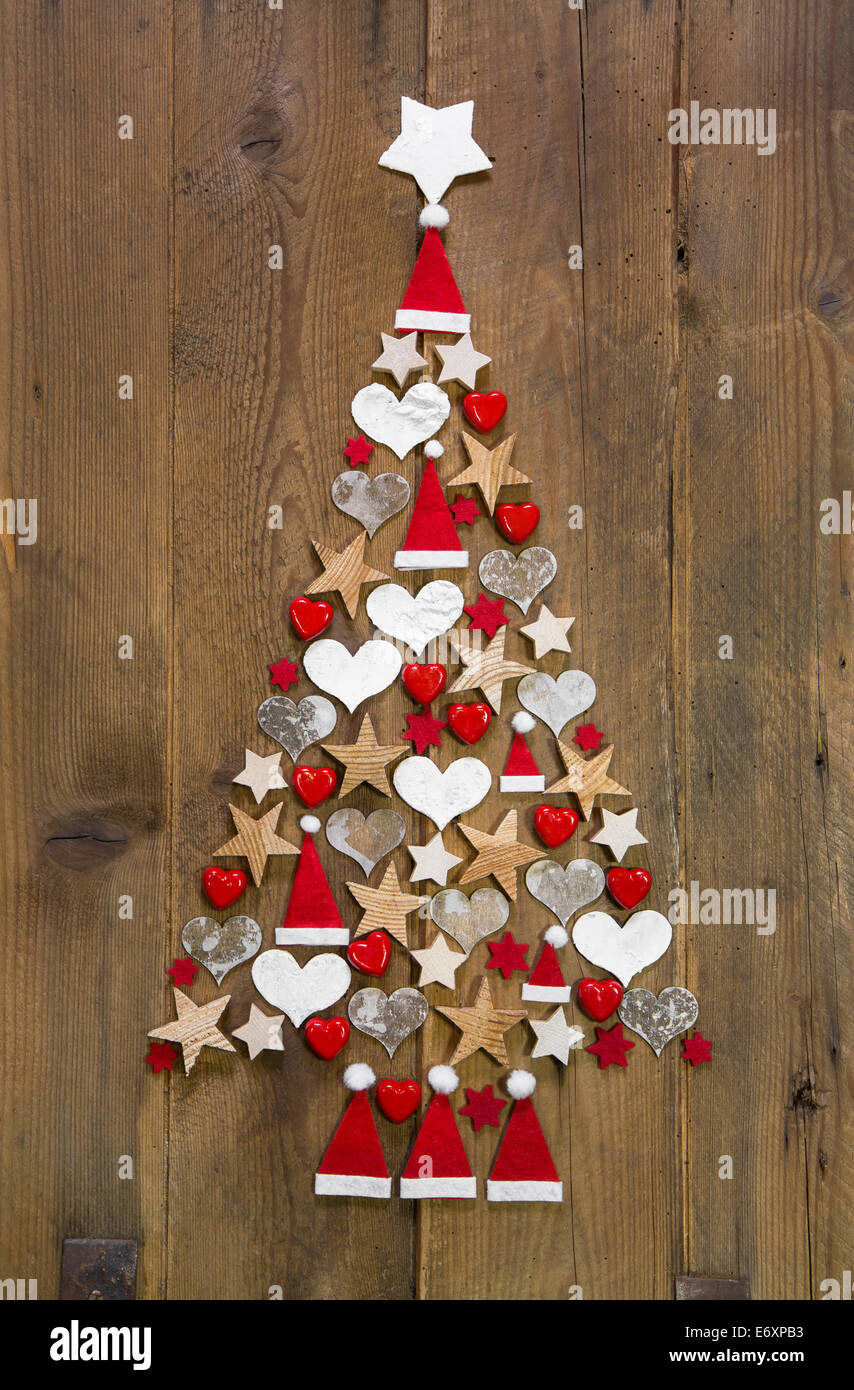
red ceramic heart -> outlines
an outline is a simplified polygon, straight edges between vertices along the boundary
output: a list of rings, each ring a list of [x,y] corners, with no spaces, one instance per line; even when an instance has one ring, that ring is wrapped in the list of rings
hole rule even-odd
[[[652,883],[651,874],[644,868],[628,868],[617,866],[609,869],[606,875],[607,888],[614,900],[624,909],[632,909],[648,895]]]
[[[409,1118],[416,1111],[421,1099],[421,1085],[413,1080],[398,1081],[391,1079],[383,1079],[378,1082],[376,1089],[377,1102],[381,1111],[389,1120],[399,1124]]]
[[[623,997],[623,986],[615,979],[598,980],[591,977],[580,980],[578,987],[578,1003],[590,1017],[597,1022],[602,1022],[613,1014],[618,1007]]]
[[[225,909],[237,900],[245,890],[247,879],[246,874],[239,870],[226,870],[216,866],[207,868],[203,873],[202,878],[203,890],[210,903],[217,909]]]
[[[503,417],[507,408],[507,398],[499,391],[493,391],[488,393],[470,392],[463,398],[463,409],[468,420],[480,433],[486,433],[493,429]]]
[[[447,671],[444,665],[437,663],[423,664],[411,663],[404,666],[402,673],[402,681],[408,693],[419,703],[426,706],[444,689],[447,678]]]
[[[447,711],[447,721],[453,732],[463,741],[468,744],[474,744],[485,734],[491,721],[492,713],[489,705],[484,702],[475,702],[468,704],[460,703],[451,705]]]
[[[319,805],[333,793],[337,784],[337,775],[331,767],[316,768],[303,765],[295,766],[292,777],[292,784],[295,792],[306,807],[313,808]]]
[[[496,507],[495,517],[498,528],[505,537],[514,544],[520,544],[535,530],[540,518],[539,508],[532,501],[518,504],[502,504]]]
[[[313,638],[328,627],[333,617],[332,605],[325,601],[312,601],[303,595],[293,600],[289,607],[289,615],[291,623],[298,635],[305,640]]]
[[[388,935],[380,930],[376,930],[354,941],[348,946],[346,954],[351,966],[365,974],[378,977],[384,975],[390,961],[392,944]]]
[[[545,804],[538,806],[534,814],[534,827],[540,839],[550,848],[556,848],[570,838],[575,831],[579,822],[579,816],[572,808],[566,807],[560,808]]]
[[[305,1025],[306,1040],[316,1055],[325,1060],[331,1060],[341,1051],[348,1041],[350,1033],[350,1025],[346,1018],[338,1016],[327,1019],[316,1016],[309,1019]]]

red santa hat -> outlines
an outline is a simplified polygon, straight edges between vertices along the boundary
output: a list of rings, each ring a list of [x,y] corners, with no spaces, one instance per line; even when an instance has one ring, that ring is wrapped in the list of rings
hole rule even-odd
[[[438,441],[429,441],[424,450],[428,460],[414,505],[403,547],[395,553],[394,568],[405,570],[468,568],[469,553],[462,548],[433,460],[444,452],[443,447]]]
[[[308,814],[299,821],[304,834],[299,860],[291,887],[284,924],[275,931],[276,945],[318,945],[329,946],[346,945],[349,941],[349,930],[343,923],[312,838],[321,828],[320,819]]]
[[[395,318],[395,330],[465,333],[470,331],[471,319],[467,312],[447,258],[438,228],[428,224],[404,298]]]
[[[518,711],[511,720],[514,736],[504,773],[499,780],[499,792],[518,792],[541,791],[545,789],[544,776],[540,771],[526,740],[525,735],[532,731],[536,722],[532,715],[523,711]]]
[[[530,1072],[515,1069],[507,1079],[507,1090],[515,1102],[487,1184],[487,1201],[539,1201],[562,1202],[563,1189],[531,1100],[537,1079]]]
[[[522,1000],[561,1003],[569,1002],[572,990],[565,983],[555,950],[567,946],[568,934],[562,926],[554,925],[546,931],[544,943],[540,956],[528,980],[522,985]]]
[[[343,1077],[344,1085],[354,1093],[315,1176],[315,1194],[322,1195],[391,1198],[391,1181],[366,1090],[375,1083],[376,1078],[371,1067],[357,1062],[347,1067]]]
[[[449,1097],[459,1084],[458,1076],[450,1066],[435,1066],[428,1072],[428,1080],[434,1092],[400,1182],[400,1197],[405,1198],[476,1198],[476,1179],[473,1175],[459,1133]]]

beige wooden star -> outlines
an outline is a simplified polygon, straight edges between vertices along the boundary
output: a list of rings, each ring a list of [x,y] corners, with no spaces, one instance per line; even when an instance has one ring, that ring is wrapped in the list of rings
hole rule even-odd
[[[455,647],[460,660],[466,669],[446,693],[451,694],[477,689],[481,690],[496,713],[500,713],[503,681],[513,677],[528,674],[534,669],[515,662],[505,660],[504,653],[506,630],[502,625],[488,644],[480,651]]]
[[[603,824],[595,834],[588,836],[588,842],[607,845],[616,860],[621,861],[629,847],[649,843],[637,828],[638,807],[621,814],[613,813],[604,808],[600,808]]]
[[[454,343],[434,344],[434,350],[443,364],[438,380],[438,384],[448,381],[455,381],[474,391],[478,370],[490,362],[491,358],[474,348],[470,333],[466,333]]]
[[[505,485],[529,483],[531,479],[509,464],[515,443],[516,435],[511,435],[491,450],[463,431],[462,439],[470,460],[470,466],[451,480],[446,486],[474,484],[479,488],[490,514],[494,513],[499,490]]]
[[[263,1050],[284,1051],[282,1028],[285,1014],[266,1015],[255,1003],[251,1003],[249,1018],[240,1028],[233,1030],[232,1037],[238,1038],[247,1044],[250,1060],[254,1060]]]
[[[590,759],[584,759],[571,745],[558,738],[556,742],[566,769],[566,775],[547,788],[548,793],[570,791],[576,795],[583,817],[586,821],[590,819],[595,797],[599,795],[632,795],[628,790],[608,776],[608,769],[614,749],[613,743],[606,746]]]
[[[455,989],[455,972],[467,958],[465,953],[452,950],[443,934],[439,931],[429,947],[419,950],[412,950],[410,954],[420,967],[421,973],[417,984],[420,988],[432,983],[437,983],[451,989]]]
[[[190,1073],[201,1050],[204,1045],[233,1053],[237,1050],[216,1025],[229,1002],[231,995],[223,996],[205,1005],[198,1006],[176,987],[172,987],[177,1015],[175,1020],[149,1032],[149,1037],[177,1043],[181,1046],[186,1074]]]
[[[568,630],[575,621],[575,617],[560,617],[553,615],[546,605],[542,603],[536,622],[524,626],[519,629],[534,645],[534,656],[536,660],[552,651],[571,653],[571,648],[567,636]]]
[[[428,365],[426,359],[417,352],[417,330],[400,338],[381,332],[383,351],[380,357],[373,362],[372,370],[387,372],[394,376],[398,386],[402,387],[410,373]]]
[[[394,863],[390,862],[379,887],[374,889],[360,883],[348,882],[347,886],[364,911],[354,935],[354,940],[375,930],[385,931],[408,949],[406,918],[413,910],[431,901],[429,896],[408,894],[401,891]]]
[[[462,1033],[451,1061],[452,1066],[468,1057],[479,1049],[483,1049],[503,1065],[508,1065],[508,1057],[503,1035],[527,1016],[527,1010],[501,1010],[494,1007],[487,979],[484,977],[481,981],[474,1003],[466,1007],[443,1007],[436,1004],[437,1011],[447,1017]]]
[[[255,819],[234,805],[228,805],[238,834],[214,852],[214,857],[247,857],[255,886],[261,883],[267,858],[272,855],[296,855],[300,852],[298,847],[275,833],[282,806],[281,802],[259,819]]]
[[[517,900],[517,869],[542,857],[542,851],[517,841],[517,811],[513,809],[504,816],[495,833],[491,834],[459,821],[459,827],[478,852],[474,860],[466,868],[458,880],[460,884],[492,875],[512,900]]]
[[[347,745],[320,745],[347,768],[338,793],[339,799],[366,781],[384,795],[391,797],[391,789],[385,769],[388,764],[401,756],[406,750],[400,745],[379,746],[370,716],[364,715],[356,743]]]
[[[354,619],[358,606],[361,586],[365,583],[390,578],[387,574],[372,568],[364,563],[363,555],[367,534],[363,531],[340,553],[320,541],[311,540],[324,568],[324,572],[306,588],[305,594],[339,592],[350,617]]]

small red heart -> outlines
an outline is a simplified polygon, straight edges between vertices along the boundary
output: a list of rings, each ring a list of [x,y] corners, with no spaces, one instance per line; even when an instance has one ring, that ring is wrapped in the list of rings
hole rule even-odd
[[[646,897],[650,890],[652,881],[650,872],[643,868],[627,868],[618,866],[610,868],[606,875],[607,888],[614,900],[623,908],[630,909],[634,907]]]
[[[376,930],[353,942],[347,948],[347,958],[356,969],[365,974],[378,977],[383,975],[387,969],[390,960],[392,944],[388,935],[380,930]]]
[[[332,620],[333,612],[332,605],[325,601],[312,601],[303,595],[293,600],[289,607],[289,615],[292,626],[300,637],[305,640],[312,638],[327,628]]]
[[[316,1016],[309,1019],[305,1025],[306,1040],[316,1055],[325,1060],[331,1060],[341,1051],[348,1041],[350,1033],[350,1025],[346,1018],[338,1016],[327,1019]]]
[[[502,534],[514,544],[520,544],[535,530],[540,518],[539,508],[533,502],[525,502],[518,504],[501,504],[496,508],[495,517],[497,525]]]
[[[333,793],[337,784],[337,775],[331,767],[316,768],[304,765],[295,766],[292,777],[293,789],[306,807],[313,808],[319,805]]]
[[[447,711],[448,723],[454,733],[467,744],[474,744],[484,735],[490,725],[492,714],[490,707],[484,702],[474,702],[469,704],[460,703],[451,705]]]
[[[411,663],[404,666],[402,673],[403,683],[408,693],[419,703],[426,706],[443,690],[447,679],[447,671],[445,666],[439,663],[421,664]]]
[[[202,879],[203,891],[212,905],[218,909],[225,909],[239,898],[246,888],[247,880],[246,874],[239,870],[225,870],[219,867],[209,867],[203,872]]]
[[[470,392],[463,399],[464,412],[469,421],[479,432],[486,433],[493,429],[503,417],[507,408],[507,399],[501,391],[493,391],[488,393]]]
[[[591,977],[580,980],[578,987],[578,1003],[591,1018],[597,1022],[601,1022],[608,1018],[618,1008],[623,996],[623,986],[615,979],[598,980]]]
[[[376,1089],[377,1102],[383,1114],[390,1120],[399,1125],[413,1114],[420,1103],[422,1093],[420,1084],[413,1080],[398,1081],[390,1079],[383,1079],[378,1082]]]
[[[579,815],[570,807],[559,808],[549,805],[539,805],[534,814],[534,828],[543,843],[552,848],[558,847],[571,837],[575,831],[579,822]]]

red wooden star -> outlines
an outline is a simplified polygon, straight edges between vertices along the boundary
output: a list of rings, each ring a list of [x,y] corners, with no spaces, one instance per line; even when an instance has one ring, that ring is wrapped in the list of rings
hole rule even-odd
[[[171,967],[165,972],[172,977],[174,986],[192,985],[199,968],[188,956],[187,958],[175,958]]]
[[[415,745],[416,751],[420,756],[427,746],[441,747],[440,730],[447,726],[447,721],[436,719],[430,712],[429,707],[416,714],[409,713],[405,716],[408,722],[409,730],[401,736],[404,741],[412,741]]]
[[[500,1127],[499,1115],[501,1110],[506,1106],[507,1102],[494,1095],[491,1083],[479,1091],[472,1088],[465,1087],[466,1105],[460,1108],[459,1113],[471,1117],[475,1133],[485,1126]]]
[[[458,494],[450,506],[456,525],[464,524],[473,526],[476,517],[483,514],[478,507],[474,498],[466,498]]]
[[[627,1067],[627,1059],[625,1055],[635,1044],[623,1038],[622,1024],[618,1022],[611,1029],[607,1030],[601,1027],[596,1027],[597,1042],[587,1046],[586,1050],[598,1056],[600,1069],[604,1069],[613,1063],[623,1067]]]
[[[576,735],[573,740],[576,743],[585,751],[592,749],[598,750],[600,742],[605,735],[596,729],[595,724],[591,723],[577,727]]]
[[[299,678],[299,670],[298,665],[284,658],[277,663],[269,665],[270,675],[270,684],[280,686],[283,690],[287,691],[291,685],[297,682]]]
[[[171,1042],[163,1042],[151,1041],[150,1050],[144,1060],[151,1065],[155,1074],[163,1070],[172,1070],[178,1055],[176,1050]]]
[[[491,957],[487,969],[500,969],[504,980],[509,979],[514,971],[529,973],[530,967],[525,959],[525,954],[529,948],[528,944],[521,944],[516,942],[511,932],[507,931],[498,943],[487,942]]]
[[[370,444],[362,433],[356,439],[348,437],[347,446],[342,453],[346,456],[351,467],[369,464],[370,456],[374,449],[374,445]]]
[[[701,1033],[697,1031],[692,1039],[683,1039],[683,1049],[682,1060],[689,1060],[694,1068],[703,1063],[711,1061],[711,1054],[712,1042],[703,1038]]]
[[[499,626],[509,623],[509,618],[503,612],[503,599],[491,601],[481,592],[475,604],[465,606],[464,610],[471,618],[470,629],[483,629],[490,640],[494,637]]]

